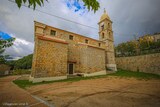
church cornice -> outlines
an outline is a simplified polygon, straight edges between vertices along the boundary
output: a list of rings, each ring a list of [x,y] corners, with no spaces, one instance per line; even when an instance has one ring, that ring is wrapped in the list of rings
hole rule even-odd
[[[103,42],[107,40],[110,41],[114,42],[114,40],[110,39],[105,39],[100,41],[104,41]]]
[[[114,32],[110,29],[104,29],[104,30],[97,32],[99,33],[104,32],[102,31],[108,30],[113,33]]]
[[[107,19],[104,19],[97,23],[99,24],[104,21],[106,20],[112,23],[114,23],[112,21],[106,18]]]
[[[89,37],[82,35],[72,32],[65,30],[54,27],[40,22],[36,21],[33,22],[38,23],[44,25],[46,26],[44,27],[47,27],[51,29],[55,29],[61,31],[63,31],[72,35],[75,35],[80,36],[86,39],[90,39],[97,42],[101,42],[99,40],[91,38],[92,37]]]
[[[64,44],[68,44],[68,42],[63,41],[52,38],[45,37],[43,36],[37,36],[38,39],[48,41],[60,43]]]
[[[80,42],[79,41],[78,45],[82,45],[94,48],[102,50],[106,50],[105,49],[104,47],[100,47],[93,45],[88,44]]]

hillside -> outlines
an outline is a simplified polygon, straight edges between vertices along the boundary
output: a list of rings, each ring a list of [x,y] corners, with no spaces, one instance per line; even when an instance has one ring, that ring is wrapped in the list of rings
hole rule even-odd
[[[12,69],[31,69],[32,64],[32,60],[33,54],[29,54],[31,55],[25,56],[24,57],[20,59],[15,61],[10,61],[6,63],[11,66],[12,66]]]

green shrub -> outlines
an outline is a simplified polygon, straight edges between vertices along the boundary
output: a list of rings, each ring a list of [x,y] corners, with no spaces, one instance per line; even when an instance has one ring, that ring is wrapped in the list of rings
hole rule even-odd
[[[21,69],[17,69],[13,71],[13,75],[19,75],[26,74],[30,74],[31,72],[31,70]]]

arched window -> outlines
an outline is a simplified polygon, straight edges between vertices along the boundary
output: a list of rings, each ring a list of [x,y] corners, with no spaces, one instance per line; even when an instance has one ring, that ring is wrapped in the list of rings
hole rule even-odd
[[[102,24],[101,29],[104,30],[104,25],[103,26]]]
[[[105,34],[103,33],[102,33],[102,37],[103,39]]]
[[[108,27],[110,27],[110,23],[108,23]]]

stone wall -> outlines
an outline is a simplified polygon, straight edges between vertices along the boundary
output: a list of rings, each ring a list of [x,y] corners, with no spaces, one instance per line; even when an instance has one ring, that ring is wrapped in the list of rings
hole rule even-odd
[[[151,73],[160,74],[160,53],[156,53],[158,54],[143,55],[139,56],[125,57],[117,57],[116,60],[117,68],[120,68],[126,70],[134,71],[138,71],[142,72]]]
[[[67,73],[67,60],[68,44],[65,44],[51,41],[38,39],[36,41],[36,50],[34,50],[36,54],[34,54],[32,69],[32,76],[36,78],[45,77],[50,77],[61,76],[65,76]]]
[[[156,42],[160,41],[160,34],[156,34],[158,35],[153,35],[154,39],[155,43]]]
[[[85,73],[93,73],[98,71],[102,71],[105,70],[105,50],[101,49],[99,49],[92,47],[88,47],[87,50],[86,58],[87,62],[86,60],[87,64],[87,72]]]
[[[115,51],[108,48],[113,48],[113,44],[112,43],[113,41],[109,43],[109,40],[107,43],[102,41],[97,40],[77,34],[59,29],[37,22],[35,22],[35,45],[33,59],[32,68],[32,72],[31,77],[35,78],[39,78],[67,76],[69,74],[68,69],[70,68],[66,67],[71,63],[72,63],[74,67],[74,73],[84,73],[89,74],[101,71],[103,71],[106,69],[106,65],[108,67],[116,68],[114,58],[114,52],[109,52],[109,50],[111,51]]]
[[[69,52],[68,56],[69,62],[75,62],[75,69],[74,73],[91,73],[100,71],[105,70],[105,50],[100,48],[92,47],[85,44],[78,44],[74,46],[71,46],[71,44],[69,44],[69,49],[68,53]]]
[[[88,44],[91,45],[98,47],[99,47],[99,42],[101,45],[100,47],[102,48],[106,48],[105,43],[105,42],[93,39],[86,36],[81,35],[67,31],[62,30],[54,27],[46,26],[45,30],[43,32],[45,33],[42,33],[46,36],[56,38],[62,39],[67,41],[66,42],[73,44],[76,44],[80,42],[81,43],[85,43],[85,40],[88,40]],[[56,36],[54,36],[50,35],[50,31],[52,30],[56,31]],[[70,40],[69,37],[71,34],[73,36],[73,40]]]

